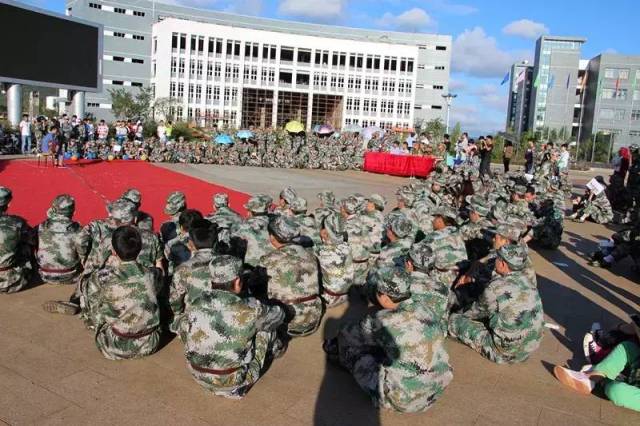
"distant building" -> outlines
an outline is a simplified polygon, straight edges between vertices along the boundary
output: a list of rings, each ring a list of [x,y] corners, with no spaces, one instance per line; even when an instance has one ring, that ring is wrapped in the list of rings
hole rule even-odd
[[[578,123],[574,122],[575,110],[576,105],[580,106],[580,95],[578,89],[578,79],[581,48],[586,39],[579,37],[542,36],[536,41],[535,61],[533,73],[533,87],[531,91],[530,110],[528,123],[529,129],[535,130],[545,128],[577,134]]]
[[[588,77],[584,102],[583,128],[581,134],[581,143],[590,140],[596,133],[613,138],[612,145],[614,149],[618,147],[635,143],[640,145],[640,56],[630,56],[615,54],[603,53],[590,60],[588,64]]]
[[[509,92],[506,129],[518,135],[528,130],[529,107],[533,72],[533,67],[526,60],[512,65],[510,73]]]
[[[109,90],[115,88],[132,90],[155,83],[156,95],[178,97],[183,119],[194,119],[216,115],[226,122],[272,124],[271,117],[243,119],[240,106],[244,102],[268,104],[264,91],[284,93],[273,100],[272,110],[292,104],[295,116],[297,109],[310,111],[315,125],[313,94],[325,96],[321,102],[342,102],[341,119],[343,123],[413,126],[414,121],[444,118],[447,109],[441,94],[448,93],[451,57],[451,36],[371,30],[277,20],[198,9],[146,0],[66,0],[66,14],[104,24],[103,92],[86,94],[87,111],[100,118],[112,118]],[[178,34],[178,47],[171,46],[173,33]],[[182,28],[175,28],[177,18]],[[335,77],[335,91],[331,88]],[[276,123],[281,122],[276,112]]]

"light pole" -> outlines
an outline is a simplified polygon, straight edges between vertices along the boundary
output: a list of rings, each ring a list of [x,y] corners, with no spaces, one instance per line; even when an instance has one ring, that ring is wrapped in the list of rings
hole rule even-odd
[[[449,131],[449,126],[450,112],[451,106],[453,99],[457,97],[457,94],[456,94],[446,93],[448,94],[444,94],[440,95],[445,99],[447,105],[446,122],[446,132],[448,135]]]

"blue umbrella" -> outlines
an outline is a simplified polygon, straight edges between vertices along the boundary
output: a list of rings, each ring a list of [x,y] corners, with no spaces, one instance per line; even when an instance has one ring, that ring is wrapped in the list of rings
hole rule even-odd
[[[342,130],[343,132],[352,133],[359,133],[363,131],[363,128],[360,126],[356,124],[351,124],[344,126]]]
[[[238,138],[243,139],[250,139],[254,137],[254,133],[249,130],[239,130],[236,135]]]
[[[233,141],[231,137],[227,134],[220,134],[215,138],[215,142],[218,144],[233,144]]]
[[[317,131],[318,134],[323,135],[328,135],[332,134],[335,130],[334,129],[331,125],[325,124],[323,125],[321,125]]]

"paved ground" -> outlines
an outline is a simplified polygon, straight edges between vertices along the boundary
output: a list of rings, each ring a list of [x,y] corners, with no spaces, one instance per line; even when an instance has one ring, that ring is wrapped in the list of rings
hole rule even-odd
[[[448,342],[455,378],[441,399],[429,412],[418,415],[400,415],[374,410],[348,374],[325,363],[320,346],[324,335],[333,335],[339,322],[358,315],[363,306],[341,307],[328,313],[320,331],[312,336],[294,341],[283,359],[278,360],[243,401],[230,401],[208,395],[191,378],[185,367],[181,344],[176,338],[154,355],[144,360],[117,362],[104,360],[94,346],[92,336],[77,318],[48,315],[39,308],[46,299],[67,297],[70,289],[45,285],[0,299],[0,421],[9,424],[138,424],[321,425],[420,425],[424,424],[535,425],[640,424],[640,414],[617,408],[604,399],[577,395],[561,387],[550,373],[550,366],[557,363],[581,364],[580,348],[583,333],[594,320],[610,326],[627,319],[627,314],[640,310],[639,287],[627,263],[616,266],[611,272],[587,266],[582,255],[591,250],[597,240],[610,235],[611,231],[599,225],[567,223],[562,246],[558,251],[540,251],[532,253],[547,319],[561,327],[559,331],[547,331],[541,347],[526,363],[514,366],[497,366],[455,342]],[[404,179],[353,172],[288,171],[246,168],[173,165],[172,169],[247,192],[265,191],[275,195],[282,186],[291,184],[311,201],[320,189],[331,188],[339,197],[355,191],[364,193],[379,192],[391,197],[394,190]],[[590,176],[582,174],[578,179],[585,182]]]

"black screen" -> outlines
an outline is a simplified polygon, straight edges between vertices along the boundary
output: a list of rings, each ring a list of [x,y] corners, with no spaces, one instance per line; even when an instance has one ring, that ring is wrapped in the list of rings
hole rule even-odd
[[[10,79],[30,80],[50,85],[66,85],[97,89],[98,84],[99,32],[100,28],[16,7],[5,3],[0,3],[0,40],[2,40],[2,58],[0,62],[0,80],[4,77]]]

